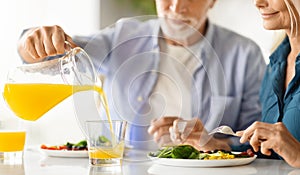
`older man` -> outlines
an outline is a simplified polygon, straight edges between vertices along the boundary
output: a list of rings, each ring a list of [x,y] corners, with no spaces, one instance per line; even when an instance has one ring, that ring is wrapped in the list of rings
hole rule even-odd
[[[77,36],[69,37],[60,26],[45,26],[32,28],[26,31],[21,38],[18,45],[19,52],[24,61],[29,63],[42,61],[50,59],[55,55],[64,53],[65,41],[69,41],[70,45],[83,47],[91,57],[98,71],[105,76],[104,88],[107,94],[112,116],[130,121],[129,143],[138,148],[154,148],[155,142],[159,145],[169,144],[170,140],[169,129],[178,118],[192,121],[194,116],[200,121],[201,131],[210,130],[217,126],[227,124],[235,130],[243,130],[253,122],[260,119],[261,108],[259,104],[258,93],[263,72],[265,68],[265,64],[259,48],[254,42],[233,32],[211,23],[208,19],[207,14],[214,4],[216,0],[156,0],[158,19],[145,19],[141,17],[119,20],[115,25],[89,36]],[[229,145],[233,144],[232,140],[220,138],[212,138],[197,148],[201,150],[214,149],[230,149]]]

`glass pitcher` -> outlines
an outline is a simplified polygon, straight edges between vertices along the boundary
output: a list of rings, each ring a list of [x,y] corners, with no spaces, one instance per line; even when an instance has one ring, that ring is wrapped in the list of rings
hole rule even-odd
[[[42,62],[39,63],[27,64],[22,65],[10,71],[8,75],[3,94],[6,102],[15,115],[25,120],[35,121],[52,108],[68,97],[77,92],[93,90],[98,92],[98,100],[102,101],[102,104],[107,104],[106,99],[101,87],[101,82],[98,78],[91,60],[86,52],[79,47],[71,48],[69,44],[65,56],[60,58]]]

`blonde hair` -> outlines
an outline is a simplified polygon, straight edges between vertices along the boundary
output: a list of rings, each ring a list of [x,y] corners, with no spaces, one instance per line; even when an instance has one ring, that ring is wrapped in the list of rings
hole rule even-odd
[[[276,30],[275,32],[274,30],[274,34],[273,37],[274,35],[273,39],[274,37],[272,44],[273,42],[271,49],[270,48],[270,53],[273,53],[282,42],[286,36],[286,34],[284,30]]]
[[[300,10],[300,0],[284,0],[284,2],[288,10],[290,16],[291,30],[291,35],[292,37],[297,36],[299,32],[298,33],[300,22],[300,18],[299,14]],[[277,47],[279,46],[286,36],[286,35],[285,31],[281,30],[278,30],[274,32],[274,37],[273,44],[271,48],[271,53],[276,50]]]
[[[300,4],[299,0],[284,0],[284,2],[289,12],[290,17],[291,29],[291,36],[296,36],[298,35],[299,21],[300,23],[299,19],[299,16]]]

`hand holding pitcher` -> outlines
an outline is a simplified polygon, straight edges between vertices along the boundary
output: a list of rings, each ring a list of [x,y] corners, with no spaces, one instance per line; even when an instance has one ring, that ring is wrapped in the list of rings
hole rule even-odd
[[[64,54],[66,46],[65,41],[69,42],[71,46],[73,48],[77,46],[72,40],[72,38],[64,32],[64,31],[60,26],[54,25],[56,26],[49,26],[37,27],[29,29],[25,32],[24,31],[23,35],[19,41],[18,45],[18,49],[19,53],[24,60],[28,63],[32,63],[39,62],[45,59],[46,57]]]
[[[72,48],[72,45],[68,42],[64,41],[64,48],[66,44],[65,54],[63,57],[56,59],[36,63],[20,65],[9,72],[3,95],[8,105],[17,116],[23,119],[34,121],[40,118],[45,113],[69,96],[76,92],[98,89],[94,87],[100,84],[95,72],[93,65],[87,53],[82,49],[78,47]],[[101,86],[100,88],[102,92]]]

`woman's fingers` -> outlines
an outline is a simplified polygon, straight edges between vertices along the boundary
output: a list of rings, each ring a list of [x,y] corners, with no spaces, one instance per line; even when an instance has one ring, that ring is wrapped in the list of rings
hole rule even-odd
[[[242,136],[240,140],[241,143],[243,143],[247,141],[249,141],[250,145],[252,146],[254,151],[257,152],[260,150],[262,154],[268,155],[272,154],[270,150],[274,148],[273,142],[274,143],[275,142],[277,129],[276,128],[276,124],[272,124],[260,122],[254,122],[250,127],[243,131],[237,132],[237,134]]]
[[[259,148],[261,144],[259,137],[260,138],[259,134],[255,131],[255,132],[251,137],[249,141],[250,145],[252,146],[254,151],[257,152],[259,151]]]
[[[236,136],[241,137],[243,136],[244,132],[245,131],[237,131],[236,134]]]
[[[265,155],[269,155],[270,156],[271,155],[271,151],[272,147],[270,143],[270,140],[266,141],[261,142],[261,146],[260,147],[261,153]]]
[[[255,122],[246,129],[247,130],[236,132],[240,135],[241,133],[242,135],[239,142],[244,143],[250,140],[250,139],[253,135],[256,130],[261,129],[265,129],[269,130],[273,127],[272,124],[261,122],[255,121],[257,122]]]

